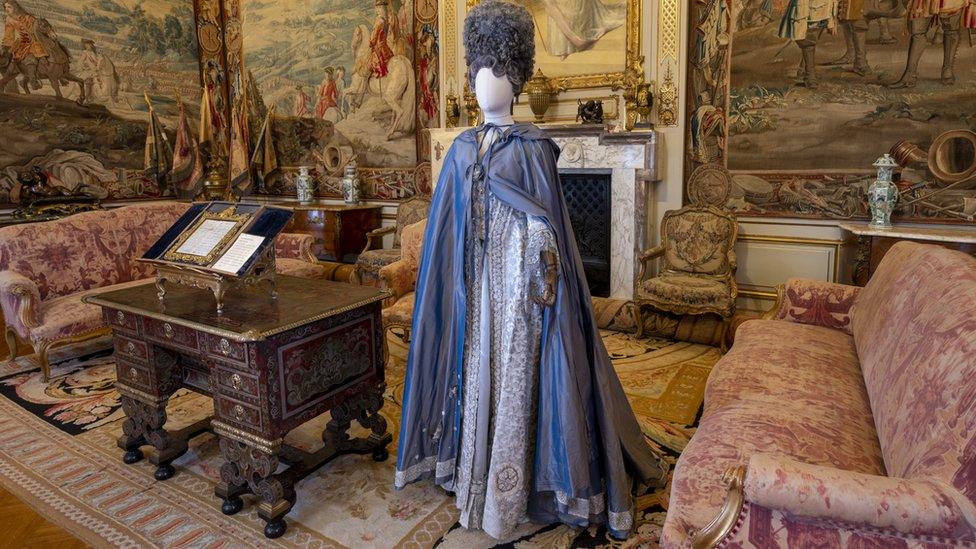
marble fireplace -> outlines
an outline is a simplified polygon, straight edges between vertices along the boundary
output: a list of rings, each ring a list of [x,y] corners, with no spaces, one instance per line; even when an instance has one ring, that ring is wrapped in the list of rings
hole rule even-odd
[[[609,297],[629,300],[633,296],[639,269],[639,256],[652,239],[649,231],[651,195],[651,186],[656,179],[656,135],[653,131],[605,132],[601,126],[561,125],[557,126],[541,126],[554,140],[561,150],[558,166],[566,193],[566,182],[571,180],[577,191],[588,190],[580,187],[588,184],[603,185],[609,180]],[[435,186],[443,159],[454,138],[462,129],[435,129],[431,131],[432,175]],[[582,249],[594,250],[593,242],[584,242],[581,252],[585,262],[594,263],[600,259]],[[584,212],[578,212],[575,217],[590,220]],[[591,286],[601,281],[590,280]],[[579,205],[585,204],[586,200],[580,200]]]

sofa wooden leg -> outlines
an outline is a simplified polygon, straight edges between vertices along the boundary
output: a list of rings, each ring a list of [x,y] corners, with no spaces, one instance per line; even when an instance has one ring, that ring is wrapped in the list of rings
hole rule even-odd
[[[9,326],[5,328],[5,335],[6,341],[9,351],[8,361],[14,361],[18,355],[18,338],[15,331]]]
[[[42,376],[42,381],[46,383],[50,378],[50,366],[48,354],[51,344],[51,342],[43,342],[36,344],[35,349],[40,365]]]

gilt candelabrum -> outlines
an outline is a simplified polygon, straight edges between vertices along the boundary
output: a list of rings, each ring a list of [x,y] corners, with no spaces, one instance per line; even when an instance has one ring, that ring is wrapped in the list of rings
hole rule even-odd
[[[446,126],[449,128],[453,128],[459,126],[461,113],[459,97],[454,93],[450,93],[445,97],[446,105]]]
[[[466,77],[463,94],[464,106],[468,126],[475,126],[480,123],[481,115],[481,110],[478,104],[476,95],[472,91]]]

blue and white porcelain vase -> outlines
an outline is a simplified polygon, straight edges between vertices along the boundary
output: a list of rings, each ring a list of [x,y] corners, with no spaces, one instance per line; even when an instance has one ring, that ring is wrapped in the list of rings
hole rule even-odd
[[[344,203],[352,205],[358,204],[360,200],[360,194],[359,181],[356,163],[353,161],[345,166],[343,180],[343,189]]]
[[[314,198],[312,177],[311,177],[308,166],[300,166],[298,175],[296,178],[296,190],[298,201],[302,204],[309,204],[313,202]]]
[[[877,178],[868,188],[868,202],[871,213],[871,221],[869,225],[873,228],[880,228],[884,229],[893,227],[890,220],[899,196],[897,186],[892,182],[893,170],[898,164],[889,154],[885,154],[873,164],[877,169],[878,173]]]

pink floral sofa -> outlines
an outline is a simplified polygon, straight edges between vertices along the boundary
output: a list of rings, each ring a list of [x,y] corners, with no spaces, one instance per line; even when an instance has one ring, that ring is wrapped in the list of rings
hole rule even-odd
[[[6,325],[6,339],[11,352],[10,361],[17,357],[17,337],[32,343],[40,362],[44,379],[49,377],[48,351],[51,347],[91,339],[107,333],[99,307],[81,302],[85,295],[112,287],[140,284],[153,275],[153,267],[136,261],[186,210],[189,204],[173,202],[149,202],[110,210],[81,213],[59,220],[0,228],[0,304]],[[308,278],[321,276],[324,271],[311,252],[312,238],[306,235],[281,234],[276,243],[278,272]]]
[[[663,547],[811,547],[876,548],[976,546],[976,258],[936,246],[901,242],[892,247],[865,288],[793,279],[781,290],[781,302],[768,319],[747,321],[738,329],[733,347],[716,365],[708,381],[700,427],[677,462],[661,543]]]

